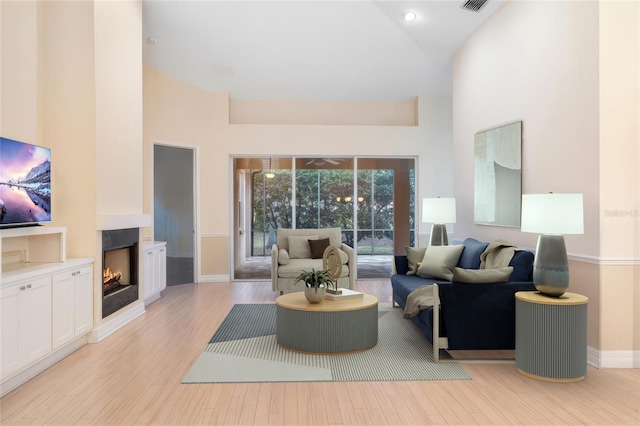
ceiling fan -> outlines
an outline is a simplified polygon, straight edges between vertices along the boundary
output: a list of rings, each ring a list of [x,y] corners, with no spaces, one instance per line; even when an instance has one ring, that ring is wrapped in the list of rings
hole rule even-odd
[[[317,158],[315,159],[310,159],[304,164],[306,165],[324,166],[327,163],[334,165],[337,165],[346,161],[347,160],[338,158],[337,159],[331,158]]]

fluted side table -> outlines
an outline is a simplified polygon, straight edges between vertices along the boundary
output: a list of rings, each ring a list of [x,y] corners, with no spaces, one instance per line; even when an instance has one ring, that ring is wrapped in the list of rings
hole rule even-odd
[[[521,373],[529,377],[541,380],[559,382],[576,382],[585,378],[587,366],[587,311],[588,297],[568,292],[559,297],[550,297],[537,292],[520,291],[515,293],[516,303],[516,366]]]

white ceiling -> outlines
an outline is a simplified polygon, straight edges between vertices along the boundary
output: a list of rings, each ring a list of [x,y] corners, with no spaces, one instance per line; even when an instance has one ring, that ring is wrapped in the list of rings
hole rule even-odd
[[[407,100],[421,94],[451,94],[452,54],[488,17],[504,4],[505,0],[491,0],[477,13],[459,8],[465,0],[415,1],[242,1],[180,1],[152,0],[143,2],[143,59],[145,63],[204,90],[228,92],[233,99],[321,100]],[[405,22],[402,14],[410,10],[418,13],[418,20]],[[147,43],[149,36],[158,40],[156,44]]]

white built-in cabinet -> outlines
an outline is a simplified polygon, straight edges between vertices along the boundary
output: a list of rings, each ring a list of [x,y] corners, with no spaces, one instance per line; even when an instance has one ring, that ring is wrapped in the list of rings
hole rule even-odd
[[[53,276],[53,285],[52,289],[53,299],[53,324],[52,335],[53,349],[58,348],[93,329],[93,289],[92,284],[93,274],[91,265],[58,273]]]
[[[20,281],[16,284],[0,290],[2,320],[0,340],[1,356],[0,361],[2,377],[11,373],[49,353],[52,347],[51,336],[52,330],[51,307],[51,277],[41,277],[31,280]]]
[[[144,250],[144,298],[145,306],[159,299],[162,291],[166,288],[166,242],[153,242],[145,245]]]
[[[29,227],[0,230],[0,252],[2,253],[0,291],[0,394],[4,394],[88,342],[87,335],[93,328],[93,259],[87,258],[66,259],[66,228],[44,227]]]

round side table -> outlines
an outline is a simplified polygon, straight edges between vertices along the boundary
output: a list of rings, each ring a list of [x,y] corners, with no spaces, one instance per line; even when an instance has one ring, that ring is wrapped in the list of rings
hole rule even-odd
[[[550,297],[537,292],[520,291],[515,293],[516,303],[516,366],[521,373],[529,377],[541,380],[559,382],[576,382],[585,378],[587,366],[587,309],[588,297],[568,292],[559,297]]]

